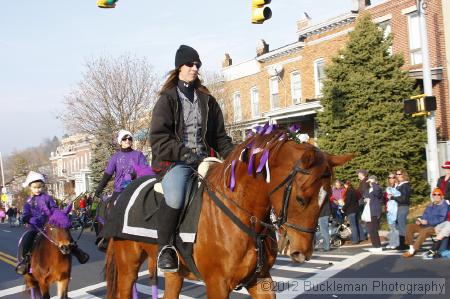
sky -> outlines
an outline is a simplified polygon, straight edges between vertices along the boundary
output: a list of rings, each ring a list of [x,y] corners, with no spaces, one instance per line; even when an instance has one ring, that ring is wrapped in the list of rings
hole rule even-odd
[[[269,6],[272,10],[273,17],[260,26],[250,23],[250,0],[217,1],[213,0],[119,0],[115,9],[101,9],[96,6],[96,0],[74,0],[70,1],[42,0],[26,0],[22,1],[0,0],[0,129],[1,133],[0,150],[4,155],[38,145],[46,138],[60,137],[66,132],[57,115],[64,111],[63,99],[81,82],[86,62],[100,57],[117,57],[123,54],[147,59],[153,66],[156,72],[163,75],[173,68],[175,53],[180,44],[187,44],[197,49],[203,63],[202,70],[219,71],[225,52],[229,53],[235,64],[255,57],[256,46],[262,38],[274,49],[296,41],[296,21],[303,17],[303,12],[307,12],[314,24],[350,11],[353,0],[273,0]]]

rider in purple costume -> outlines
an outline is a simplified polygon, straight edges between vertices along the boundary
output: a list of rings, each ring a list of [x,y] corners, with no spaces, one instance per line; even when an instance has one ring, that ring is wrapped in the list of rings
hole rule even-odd
[[[31,259],[30,251],[32,247],[35,238],[39,231],[43,229],[48,220],[49,215],[51,215],[54,210],[58,208],[56,203],[53,198],[43,191],[45,183],[45,179],[43,175],[39,173],[31,171],[28,175],[24,184],[22,185],[25,187],[30,187],[31,195],[26,202],[23,209],[22,222],[30,224],[30,228],[22,237],[19,242],[18,255],[17,254],[18,262],[16,268],[16,272],[21,275],[26,274],[29,270]],[[72,245],[71,252],[78,260],[82,264],[86,263],[89,259],[89,255],[83,251],[73,242]]]
[[[99,184],[95,192],[95,197],[100,198],[100,195],[114,174],[114,191],[112,195],[108,200],[106,210],[103,215],[101,211],[99,216],[102,218],[107,218],[109,212],[119,195],[134,178],[136,174],[136,168],[139,166],[147,166],[148,164],[146,157],[144,156],[142,152],[132,149],[133,135],[128,131],[124,130],[120,130],[118,134],[117,141],[120,147],[118,151],[114,153],[109,160],[102,179]],[[108,230],[106,225],[97,238],[96,244],[98,245],[99,249],[103,251],[106,250],[107,244],[107,240],[110,236],[110,232]],[[102,219],[99,221],[103,221],[107,219]]]

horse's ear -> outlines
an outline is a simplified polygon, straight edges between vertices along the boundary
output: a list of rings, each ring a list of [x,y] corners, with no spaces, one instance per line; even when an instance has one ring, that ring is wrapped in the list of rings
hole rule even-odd
[[[71,212],[73,205],[73,203],[70,203],[70,204],[66,206],[63,210],[63,213],[67,215]]]
[[[319,153],[317,149],[312,147],[311,148],[305,151],[301,157],[301,164],[303,168],[308,169],[317,163],[319,158]]]
[[[344,164],[349,161],[355,157],[355,154],[348,154],[344,155],[329,155],[329,160],[332,167],[339,166],[343,165]]]

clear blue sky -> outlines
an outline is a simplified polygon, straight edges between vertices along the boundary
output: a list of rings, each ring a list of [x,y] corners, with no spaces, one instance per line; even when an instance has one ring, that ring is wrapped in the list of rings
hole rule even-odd
[[[6,154],[40,144],[44,138],[61,137],[64,133],[63,125],[56,118],[57,113],[63,110],[62,100],[81,79],[85,61],[93,58],[126,54],[147,58],[158,73],[162,74],[173,68],[174,54],[179,44],[189,44],[198,50],[206,70],[218,70],[225,52],[229,53],[235,63],[254,57],[257,43],[262,37],[274,49],[296,41],[296,21],[302,17],[304,11],[308,12],[314,23],[350,11],[352,0],[272,0],[273,17],[263,25],[252,25],[250,21],[250,0],[215,1],[211,0],[177,0],[173,1],[147,0],[119,0],[115,9],[104,10],[96,7],[96,0],[57,1],[53,0],[23,1],[0,0],[0,126],[1,134],[0,151]]]

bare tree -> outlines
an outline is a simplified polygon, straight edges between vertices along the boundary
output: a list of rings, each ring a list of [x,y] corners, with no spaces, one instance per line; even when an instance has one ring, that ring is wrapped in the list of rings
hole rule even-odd
[[[161,80],[153,70],[152,66],[144,59],[137,59],[126,55],[115,58],[99,58],[86,62],[86,70],[81,81],[65,100],[66,110],[61,118],[67,130],[72,133],[80,132],[95,135],[98,139],[111,140],[119,129],[127,129],[133,132],[148,128],[150,122],[151,112]]]
[[[208,88],[211,93],[217,100],[222,110],[224,117],[225,124],[228,128],[228,126],[232,125],[232,110],[231,95],[225,87],[225,78],[220,72],[206,71],[201,74],[201,78],[204,85]]]

